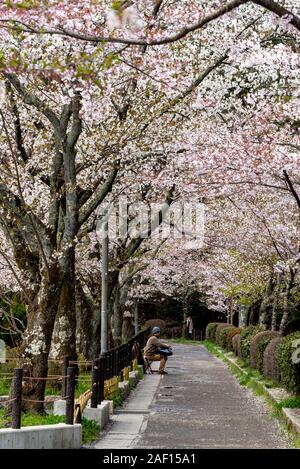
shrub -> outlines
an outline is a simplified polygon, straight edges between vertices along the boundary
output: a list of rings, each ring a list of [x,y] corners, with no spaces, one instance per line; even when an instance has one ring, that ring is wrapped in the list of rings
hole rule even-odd
[[[295,350],[293,343],[296,339],[300,339],[300,331],[298,331],[283,338],[283,339],[278,348],[278,362],[280,374],[280,380],[287,390],[296,393],[300,393],[300,363],[293,363],[292,359],[292,355]]]
[[[227,350],[227,347],[228,335],[231,330],[235,329],[235,326],[230,325],[229,327],[225,327],[221,330],[219,338],[219,344],[222,348]]]
[[[216,343],[220,346],[221,346],[221,333],[225,328],[229,328],[233,327],[229,324],[225,323],[221,323],[217,326],[215,336]]]
[[[206,332],[205,335],[206,339],[210,340],[215,341],[215,337],[216,331],[217,326],[221,323],[217,322],[211,322],[213,323],[209,323],[206,328]]]
[[[234,336],[241,333],[242,329],[242,328],[237,327],[234,326],[228,330],[228,332],[226,328],[225,331],[227,331],[227,338],[226,344],[225,346],[226,350],[231,351],[233,351],[233,345],[232,341]]]
[[[232,345],[233,351],[236,356],[240,357],[240,348],[241,334],[237,334],[233,336],[232,341]]]
[[[280,380],[280,372],[278,362],[278,358],[277,354],[279,346],[283,339],[282,337],[278,337],[271,340],[267,346],[264,353],[263,364],[263,373],[265,377],[273,380],[279,382]]]
[[[252,337],[263,330],[262,326],[257,326],[251,325],[247,327],[241,332],[240,351],[240,357],[244,360],[246,364],[250,365],[250,345]]]
[[[276,337],[278,337],[279,333],[274,331],[264,331],[260,332],[253,337],[253,335],[250,344],[250,367],[258,369],[262,374],[263,370],[263,360],[264,352],[266,348],[270,341]]]
[[[156,326],[157,326],[160,328],[161,334],[162,336],[165,332],[166,326],[166,321],[165,321],[161,319],[148,319],[150,320],[146,321],[144,325],[145,329],[146,329],[149,327],[151,327],[151,329]]]
[[[166,319],[165,321],[164,336],[167,338],[180,338],[182,335],[182,327],[180,323],[176,321],[170,319]]]
[[[166,325],[165,323],[166,328],[178,327],[182,327],[181,326],[180,322],[176,321],[172,319],[167,318],[165,321]]]
[[[167,327],[165,330],[164,335],[166,338],[170,338],[174,339],[182,337],[182,327]]]

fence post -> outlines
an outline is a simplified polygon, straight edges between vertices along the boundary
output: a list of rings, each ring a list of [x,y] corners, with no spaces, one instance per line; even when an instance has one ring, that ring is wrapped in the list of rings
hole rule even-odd
[[[119,350],[119,373],[118,371],[120,378],[121,383],[124,379],[123,371],[124,365],[123,367],[124,359],[124,345],[122,345]]]
[[[66,396],[67,396],[67,371],[69,364],[69,356],[64,356],[63,361],[62,374],[63,378],[62,381],[62,385],[61,394],[63,398]]]
[[[104,399],[104,391],[105,371],[105,356],[103,353],[100,357],[99,362],[99,370],[98,379],[99,377],[98,384],[98,403],[100,404]]]
[[[98,396],[99,376],[99,359],[93,359],[92,366],[92,389],[91,404],[91,408],[97,408],[98,400]]]
[[[12,403],[12,429],[21,429],[21,419],[22,397],[22,386],[23,368],[15,368],[13,375],[12,398],[14,400]]]
[[[67,370],[67,389],[66,410],[66,424],[68,424],[73,425],[74,421],[74,411],[75,389],[75,368],[71,367],[68,367]]]

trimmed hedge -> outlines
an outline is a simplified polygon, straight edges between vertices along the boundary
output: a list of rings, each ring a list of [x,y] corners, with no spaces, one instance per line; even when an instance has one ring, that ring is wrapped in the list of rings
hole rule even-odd
[[[206,339],[210,340],[215,341],[216,337],[215,339],[216,330],[217,326],[221,323],[217,322],[212,322],[207,325],[205,335]]]
[[[279,382],[280,380],[280,373],[278,361],[278,357],[277,355],[279,346],[283,340],[283,337],[278,337],[271,340],[267,346],[264,353],[263,364],[263,373],[265,377],[273,380]]]
[[[278,348],[278,363],[280,374],[280,379],[282,383],[288,391],[295,393],[300,394],[300,363],[293,363],[292,359],[292,355],[296,349],[293,345],[293,343],[296,339],[300,339],[300,331],[298,331],[283,338],[283,339]]]
[[[233,351],[233,347],[232,340],[234,336],[241,333],[242,329],[243,328],[241,328],[234,326],[229,330],[228,329],[227,336],[227,340],[226,347],[225,345],[226,350],[231,352]]]
[[[266,348],[270,341],[276,337],[278,337],[279,333],[274,331],[264,331],[252,336],[250,343],[250,367],[258,369],[262,374],[263,370],[263,362],[264,352]]]
[[[146,328],[151,327],[151,329],[156,326],[160,328],[161,334],[162,336],[165,332],[166,326],[166,321],[161,319],[150,319],[145,322],[144,326],[145,330]]]
[[[234,335],[232,339],[232,345],[233,351],[236,356],[240,357],[240,348],[241,334],[239,333],[235,335]]]
[[[242,332],[241,331],[240,352],[240,356],[244,361],[245,363],[249,365],[250,363],[250,348],[251,340],[255,334],[256,335],[259,331],[260,332],[264,331],[262,326],[257,326],[251,325],[245,328],[244,328]]]
[[[228,335],[231,330],[235,328],[235,326],[229,325],[231,327],[226,327],[221,330],[219,338],[219,344],[223,349],[227,349],[227,341]]]
[[[230,328],[233,326],[231,325],[226,323],[222,323],[217,326],[215,336],[216,343],[220,346],[221,346],[221,335],[222,331],[226,328]]]

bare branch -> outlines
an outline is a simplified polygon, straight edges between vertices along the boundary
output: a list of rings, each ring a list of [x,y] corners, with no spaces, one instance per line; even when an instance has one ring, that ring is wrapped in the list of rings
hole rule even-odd
[[[16,20],[14,22],[19,31],[21,25],[21,30],[31,33],[55,35],[63,35],[84,41],[96,43],[103,42],[145,46],[155,46],[169,44],[185,38],[191,33],[199,30],[211,22],[242,5],[253,3],[264,8],[280,17],[291,17],[290,23],[300,32],[300,17],[295,14],[274,0],[230,0],[227,4],[213,12],[206,15],[197,22],[189,26],[185,26],[178,32],[162,39],[148,40],[136,38],[120,38],[108,36],[99,36],[72,31],[62,27],[55,29],[46,28],[40,29]],[[0,20],[5,25],[13,22],[10,20]],[[160,3],[158,0],[157,4],[160,8]],[[156,9],[152,13],[157,14]],[[7,26],[13,29],[13,26]]]
[[[292,182],[286,170],[283,170],[284,177],[288,186],[290,191],[295,199],[299,209],[300,209],[300,198],[296,191]]]
[[[112,170],[109,175],[107,179],[100,189],[96,194],[95,197],[82,207],[79,216],[79,226],[81,226],[92,214],[102,202],[106,196],[111,190],[114,182],[117,176],[119,170],[119,166],[117,164]]]

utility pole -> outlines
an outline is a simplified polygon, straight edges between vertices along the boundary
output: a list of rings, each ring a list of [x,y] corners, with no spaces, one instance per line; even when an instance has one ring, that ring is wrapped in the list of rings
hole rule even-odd
[[[108,346],[108,322],[107,318],[108,314],[108,259],[109,249],[108,226],[108,221],[105,221],[104,225],[102,243],[102,252],[101,259],[102,257],[101,274],[101,354],[107,352]]]

